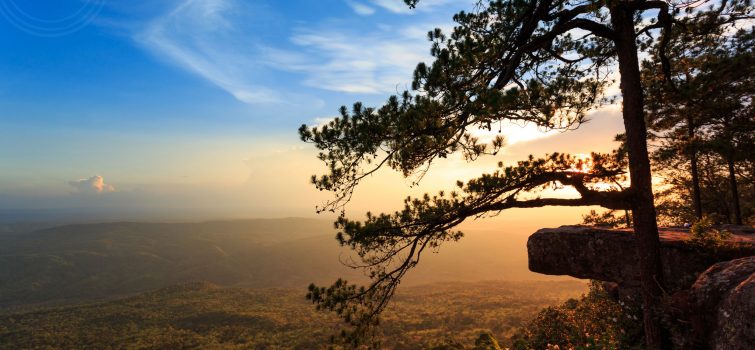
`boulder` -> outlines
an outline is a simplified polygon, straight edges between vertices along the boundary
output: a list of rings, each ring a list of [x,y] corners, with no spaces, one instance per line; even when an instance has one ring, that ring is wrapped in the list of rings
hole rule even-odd
[[[755,256],[753,256],[715,265],[701,275],[692,288],[698,302],[707,308],[698,310],[703,315],[716,315],[708,324],[712,333],[709,342],[712,349],[721,350],[738,350],[751,349],[755,344]],[[720,299],[719,303],[715,303],[716,299]]]
[[[677,292],[669,298],[666,304],[667,320],[672,321],[671,326],[676,349],[712,349],[721,350],[750,349],[749,344],[755,344],[755,329],[752,324],[755,319],[755,256],[751,256],[715,264],[701,274],[689,289]]]

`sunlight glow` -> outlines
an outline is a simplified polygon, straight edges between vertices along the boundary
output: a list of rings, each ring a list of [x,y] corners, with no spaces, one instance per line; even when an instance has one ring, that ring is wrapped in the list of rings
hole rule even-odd
[[[497,127],[493,126],[491,130],[479,129],[471,131],[472,135],[478,138],[481,143],[490,143],[499,135],[503,136],[505,141],[505,145],[512,145],[549,137],[558,134],[559,132],[555,130],[550,130],[546,131],[533,123],[526,123],[522,124],[511,121],[503,121]]]
[[[593,168],[593,161],[591,155],[581,153],[577,153],[572,156],[576,159],[576,163],[571,167],[569,171],[573,172],[584,173],[590,173]]]

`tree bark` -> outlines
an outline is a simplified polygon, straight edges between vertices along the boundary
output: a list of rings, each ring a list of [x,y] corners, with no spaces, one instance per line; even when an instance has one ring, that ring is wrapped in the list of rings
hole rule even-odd
[[[733,155],[730,155],[727,159],[728,170],[729,174],[730,189],[732,194],[732,198],[735,220],[735,224],[739,225],[743,224],[741,213],[740,203],[738,190],[738,186],[736,177],[736,173],[734,164]]]
[[[644,314],[644,327],[647,349],[658,350],[668,348],[668,341],[664,339],[659,315],[662,290],[661,282],[660,245],[653,198],[651,173],[647,145],[647,133],[643,108],[643,90],[641,84],[634,21],[635,10],[618,1],[610,9],[612,25],[618,36],[615,42],[619,67],[621,88],[623,99],[623,119],[625,128],[631,186],[633,192],[632,215],[637,244],[636,251],[639,266]]]
[[[689,144],[688,149],[690,161],[690,167],[692,186],[693,204],[695,216],[698,220],[702,219],[703,215],[700,187],[699,174],[697,158],[697,150],[694,142],[695,132],[695,127],[692,115],[687,117],[687,124],[688,140]]]

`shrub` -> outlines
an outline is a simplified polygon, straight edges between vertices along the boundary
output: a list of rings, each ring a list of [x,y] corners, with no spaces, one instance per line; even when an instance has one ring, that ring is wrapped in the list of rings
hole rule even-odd
[[[706,216],[693,224],[690,229],[690,235],[688,241],[690,245],[706,250],[715,250],[725,245],[728,239],[730,239],[732,235],[729,231],[715,229],[713,226],[713,220],[708,216]]]
[[[575,350],[588,349],[639,349],[643,346],[641,312],[638,301],[626,300],[617,301],[611,298],[597,282],[593,282],[588,294],[583,296],[579,299],[570,299],[560,306],[547,308],[541,311],[538,316],[513,337],[511,349],[522,350],[540,349],[561,350],[571,349]]]

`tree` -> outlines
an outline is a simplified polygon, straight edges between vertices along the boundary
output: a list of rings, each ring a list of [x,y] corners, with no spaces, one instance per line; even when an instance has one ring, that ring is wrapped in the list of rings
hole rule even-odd
[[[733,35],[724,35],[721,28],[711,28],[706,34],[677,31],[670,41],[667,55],[674,58],[670,73],[671,79],[666,79],[659,60],[648,60],[643,63],[643,81],[648,99],[646,106],[649,127],[655,140],[662,141],[654,151],[655,166],[673,179],[683,160],[689,161],[689,185],[677,187],[669,194],[673,196],[691,186],[691,196],[696,220],[701,220],[703,212],[719,214],[722,208],[728,209],[731,202],[733,216],[729,222],[742,224],[739,193],[734,162],[743,161],[752,153],[752,135],[755,131],[754,111],[751,102],[755,92],[753,60],[753,30],[739,30]],[[714,152],[725,162],[731,196],[728,203],[704,203],[701,189],[699,159],[701,152]]]
[[[706,146],[725,160],[731,197],[733,216],[730,221],[739,225],[743,224],[739,190],[734,162],[745,161],[752,159],[755,129],[755,107],[752,103],[755,92],[755,68],[752,63],[755,59],[755,28],[749,31],[740,31],[734,38],[733,43],[725,43],[719,46],[720,54],[708,64],[708,79],[719,83],[711,89],[714,95],[708,98],[708,109],[714,122],[711,126],[711,137]],[[727,80],[721,82],[722,78]]]
[[[329,287],[310,286],[308,297],[321,309],[336,311],[353,329],[342,334],[347,344],[355,348],[369,334],[404,274],[418,263],[423,251],[463,236],[452,228],[466,219],[513,208],[598,205],[610,209],[631,209],[641,276],[646,340],[650,350],[663,347],[658,311],[661,293],[659,241],[653,198],[638,51],[656,45],[663,52],[669,32],[681,21],[704,20],[718,25],[747,15],[748,6],[728,1],[707,11],[690,11],[681,17],[679,9],[664,1],[632,0],[628,1],[504,0],[480,4],[474,13],[461,12],[454,16],[457,25],[448,37],[439,28],[429,33],[435,60],[430,66],[420,62],[414,73],[413,91],[390,97],[381,108],[368,108],[357,102],[351,111],[343,106],[340,117],[320,128],[300,127],[300,137],[320,149],[319,158],[327,164],[330,173],[312,179],[316,188],[335,192],[335,198],[319,210],[340,211],[338,241],[356,251],[373,281],[364,288],[339,280]],[[482,144],[470,133],[477,128],[491,129],[495,123],[505,119],[534,123],[544,128],[571,129],[585,121],[585,113],[603,102],[602,93],[616,64],[620,78],[630,185],[627,189],[596,190],[595,182],[611,182],[625,173],[625,165],[617,155],[592,154],[592,167],[581,167],[577,158],[555,153],[539,159],[531,158],[482,177],[458,185],[460,192],[405,200],[404,209],[392,214],[368,215],[363,223],[345,218],[342,210],[360,181],[385,165],[406,175],[421,174],[436,160],[458,152],[471,161],[485,154],[495,154],[504,142],[499,137],[490,144]],[[572,187],[580,194],[579,198],[544,198],[532,195],[547,186]],[[640,20],[642,15],[654,17],[650,24]],[[405,0],[412,7],[418,0]]]

